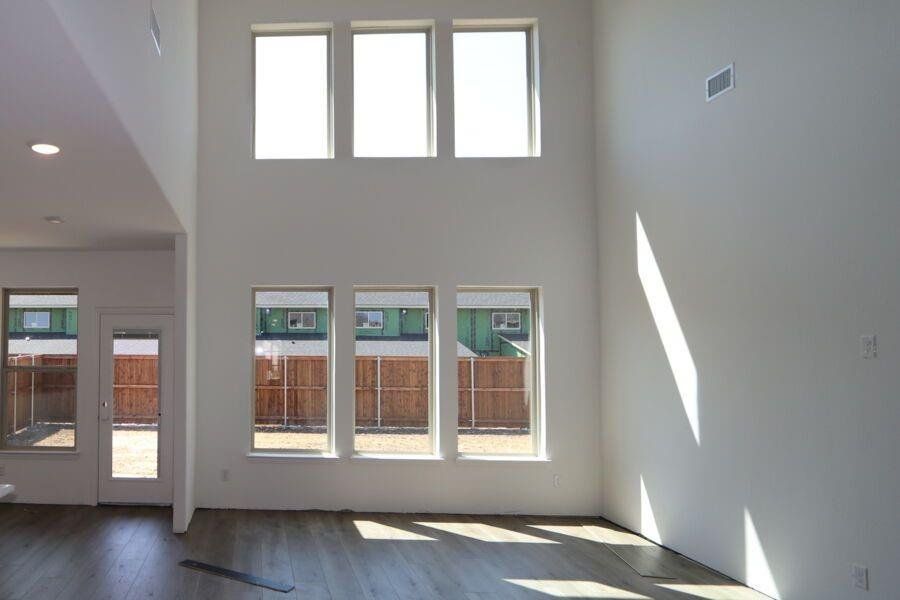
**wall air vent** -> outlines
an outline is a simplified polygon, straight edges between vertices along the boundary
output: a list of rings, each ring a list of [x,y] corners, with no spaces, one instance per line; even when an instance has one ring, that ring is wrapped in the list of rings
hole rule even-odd
[[[157,54],[161,56],[161,52],[160,31],[159,25],[155,11],[151,4],[150,17],[150,32],[154,42]]]
[[[718,71],[706,79],[706,101],[709,102],[728,91],[734,88],[734,65],[733,63]]]

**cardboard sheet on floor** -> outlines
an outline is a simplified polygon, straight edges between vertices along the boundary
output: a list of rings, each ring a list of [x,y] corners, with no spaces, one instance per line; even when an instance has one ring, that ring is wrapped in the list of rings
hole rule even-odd
[[[676,559],[676,555],[670,551],[658,546],[618,545],[608,544],[607,547],[611,550],[624,562],[641,576],[668,579],[676,579],[672,562]]]

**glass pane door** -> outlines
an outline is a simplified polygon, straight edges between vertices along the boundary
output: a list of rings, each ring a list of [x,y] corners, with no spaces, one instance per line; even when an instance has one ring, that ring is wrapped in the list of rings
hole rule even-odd
[[[159,394],[159,331],[116,330],[113,334],[113,392],[112,415],[112,478],[155,479],[159,476],[159,427],[160,423]]]

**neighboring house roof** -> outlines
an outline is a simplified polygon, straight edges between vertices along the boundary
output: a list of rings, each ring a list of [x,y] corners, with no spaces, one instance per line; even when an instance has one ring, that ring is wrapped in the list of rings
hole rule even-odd
[[[526,292],[462,292],[457,294],[457,305],[463,308],[509,308],[528,309],[530,305],[530,295]],[[256,306],[262,308],[288,307],[293,308],[310,307],[327,308],[327,294],[323,292],[295,291],[261,291],[256,293]],[[427,296],[421,292],[396,291],[398,292],[356,292],[356,305],[363,308],[427,308],[428,304]]]
[[[65,295],[61,294],[55,295],[10,294],[9,303],[10,308],[77,308],[77,294]]]
[[[54,339],[9,339],[9,355],[77,355],[77,339]],[[140,339],[123,339],[114,341],[114,352],[118,355],[158,355],[158,344],[156,340]]]
[[[428,356],[429,342],[423,341],[392,340],[388,341],[372,340],[361,340],[356,342],[356,355],[361,356]],[[272,352],[282,355],[291,356],[323,356],[327,354],[329,343],[325,340],[256,340],[256,355],[263,355]],[[477,355],[457,341],[457,352],[459,357],[473,357]]]

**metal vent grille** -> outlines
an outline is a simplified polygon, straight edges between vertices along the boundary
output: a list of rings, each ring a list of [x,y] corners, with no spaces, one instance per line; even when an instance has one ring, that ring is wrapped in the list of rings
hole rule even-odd
[[[155,11],[151,5],[150,16],[150,31],[155,47],[157,54],[161,56],[161,51],[160,30],[159,25]]]
[[[734,65],[730,64],[706,79],[706,101],[709,102],[722,94],[734,88]]]

